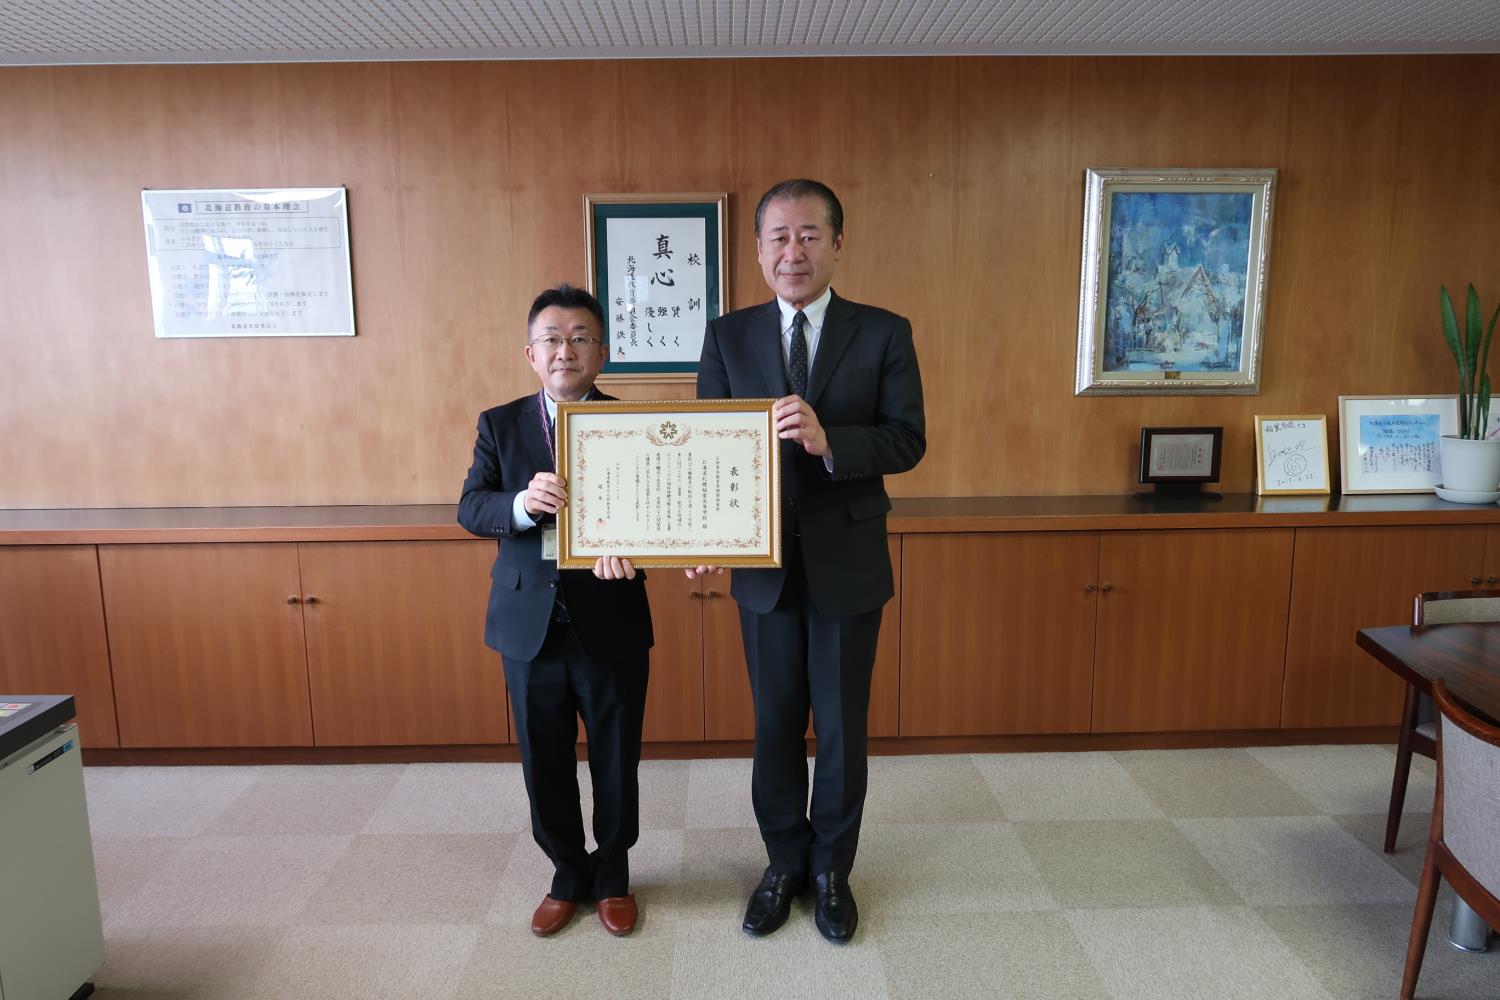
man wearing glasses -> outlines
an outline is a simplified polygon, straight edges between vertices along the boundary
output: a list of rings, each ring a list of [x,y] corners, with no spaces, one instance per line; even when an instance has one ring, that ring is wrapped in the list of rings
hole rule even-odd
[[[536,841],[554,865],[553,883],[532,917],[532,932],[547,937],[568,925],[580,903],[596,903],[601,924],[613,935],[630,934],[637,920],[637,905],[629,890],[628,852],[638,835],[638,774],[652,629],[644,579],[626,558],[602,557],[588,570],[558,570],[556,514],[567,502],[567,482],[554,469],[556,402],[611,398],[593,389],[606,355],[603,309],[589,292],[563,284],[538,296],[530,308],[525,355],[540,382],[540,391],[483,412],[478,419],[478,437],[458,508],[458,522],[475,535],[500,539],[486,618],[486,644],[502,655]],[[587,852],[579,798],[575,745],[579,715],[584,719],[594,799],[593,822],[596,850]]]

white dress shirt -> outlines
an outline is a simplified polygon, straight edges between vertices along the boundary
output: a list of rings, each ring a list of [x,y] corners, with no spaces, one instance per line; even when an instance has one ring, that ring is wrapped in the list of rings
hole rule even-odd
[[[803,330],[807,343],[809,381],[813,370],[814,361],[832,292],[830,285],[819,297],[802,309],[805,319]],[[778,296],[777,301],[781,316],[783,357],[784,366],[789,368],[792,330],[797,309]],[[833,469],[832,453],[823,457],[824,468],[832,475]]]
[[[807,305],[802,311],[805,317],[804,331],[807,343],[809,377],[813,369],[813,365],[823,326],[832,293],[831,286],[826,288],[820,297]],[[781,316],[781,336],[784,366],[789,366],[790,356],[792,327],[797,310],[778,296],[777,301]]]

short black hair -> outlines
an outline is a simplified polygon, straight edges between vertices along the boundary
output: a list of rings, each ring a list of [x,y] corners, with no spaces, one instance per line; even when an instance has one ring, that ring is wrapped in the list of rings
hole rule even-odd
[[[761,198],[757,206],[754,219],[755,237],[760,237],[766,209],[772,202],[784,199],[793,200],[809,196],[819,197],[826,206],[829,224],[835,237],[842,234],[844,218],[842,205],[836,195],[827,185],[815,180],[802,178],[782,181],[770,188]]]
[[[528,336],[531,327],[539,313],[547,308],[555,306],[567,309],[585,309],[591,313],[598,322],[601,336],[605,333],[605,318],[603,309],[596,297],[587,291],[567,283],[563,283],[553,288],[549,288],[537,296],[531,306],[527,321]]]

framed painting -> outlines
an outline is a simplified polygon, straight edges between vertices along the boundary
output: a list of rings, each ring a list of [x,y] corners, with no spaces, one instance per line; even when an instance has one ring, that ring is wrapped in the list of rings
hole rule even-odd
[[[685,194],[589,194],[584,196],[588,287],[605,308],[608,353],[600,378],[636,381],[694,381],[707,322],[723,314],[727,297],[725,282],[727,193],[689,193]]]
[[[1458,432],[1458,404],[1456,394],[1429,396],[1339,396],[1342,494],[1399,493],[1432,493],[1441,480],[1440,437]]]
[[[1075,394],[1256,394],[1259,390],[1264,302],[1275,170],[1151,170],[1091,169],[1087,170]]]

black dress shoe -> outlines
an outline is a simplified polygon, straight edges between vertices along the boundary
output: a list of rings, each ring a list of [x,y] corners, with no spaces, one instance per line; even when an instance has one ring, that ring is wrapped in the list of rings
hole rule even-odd
[[[806,876],[779,873],[768,867],[756,889],[751,894],[742,926],[745,932],[757,936],[768,935],[782,926],[788,918],[793,900],[807,891],[808,883]]]
[[[815,923],[821,934],[828,940],[835,943],[846,943],[853,937],[858,923],[857,907],[846,877],[840,873],[831,871],[815,876],[816,895],[815,912]]]

